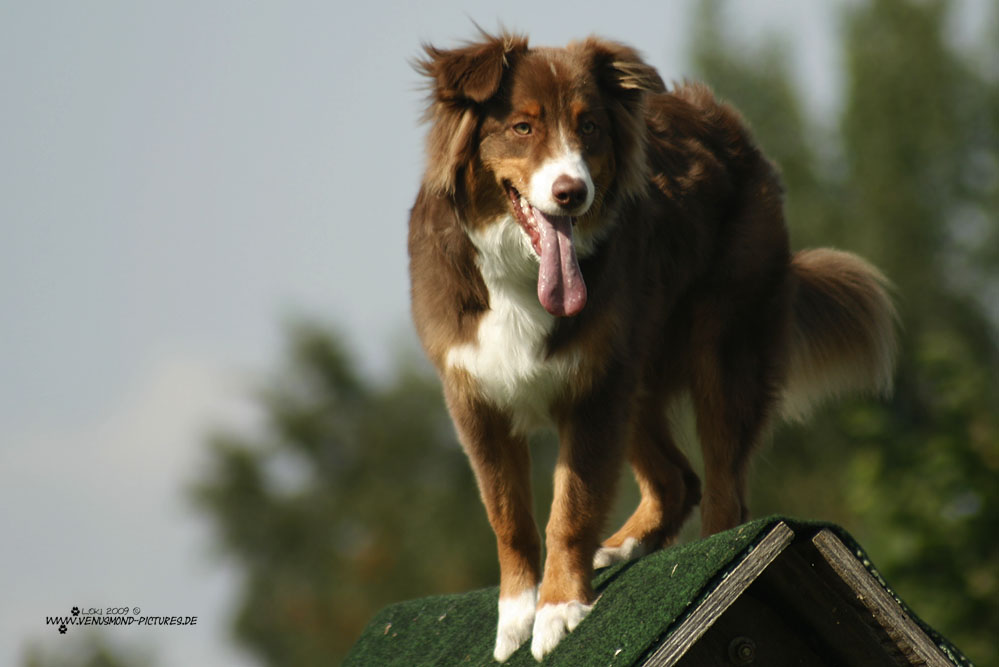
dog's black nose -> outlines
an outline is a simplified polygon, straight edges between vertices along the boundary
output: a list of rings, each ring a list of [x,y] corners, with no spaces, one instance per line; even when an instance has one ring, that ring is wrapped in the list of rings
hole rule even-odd
[[[552,188],[552,194],[555,201],[561,206],[572,209],[576,208],[585,202],[588,194],[587,184],[581,179],[562,174],[554,182]]]

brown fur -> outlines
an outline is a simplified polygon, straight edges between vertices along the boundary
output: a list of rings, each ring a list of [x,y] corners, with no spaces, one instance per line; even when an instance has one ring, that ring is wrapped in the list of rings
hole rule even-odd
[[[630,537],[656,549],[671,540],[700,499],[704,535],[730,528],[747,518],[746,473],[748,459],[769,422],[780,410],[797,417],[820,395],[858,388],[887,389],[894,359],[893,312],[881,274],[858,257],[826,249],[790,254],[778,174],[753,141],[738,113],[700,84],[686,84],[667,91],[660,78],[631,48],[592,38],[564,49],[530,49],[524,37],[483,35],[481,42],[450,51],[428,47],[420,68],[431,80],[427,170],[409,222],[413,317],[425,349],[440,372],[449,409],[474,470],[498,544],[503,597],[540,583],[539,606],[569,601],[592,602],[592,560],[611,501],[621,459],[630,461],[643,496],[634,514],[603,546],[619,547]],[[491,401],[474,377],[447,364],[449,350],[476,342],[478,327],[492,305],[469,231],[485,228],[511,208],[502,183],[521,184],[552,147],[543,135],[526,144],[505,129],[523,116],[538,126],[537,135],[582,114],[592,114],[602,131],[584,149],[596,189],[595,202],[577,223],[578,231],[602,235],[594,253],[579,261],[590,296],[580,315],[556,320],[545,343],[543,359],[577,358],[569,379],[547,406],[562,443],[555,473],[555,498],[546,532],[547,559],[542,573],[540,544],[531,511],[527,445],[511,411]],[[664,409],[685,391],[692,397],[705,464],[704,488],[671,437]],[[802,402],[794,399],[798,384],[808,389]]]

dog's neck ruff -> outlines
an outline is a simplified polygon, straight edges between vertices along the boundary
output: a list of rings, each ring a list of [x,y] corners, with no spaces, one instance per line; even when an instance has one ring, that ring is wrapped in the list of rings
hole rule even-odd
[[[468,230],[469,236],[478,252],[477,264],[489,294],[489,309],[480,320],[474,341],[452,347],[446,355],[446,369],[466,372],[473,378],[484,398],[499,407],[510,412],[518,431],[525,433],[549,422],[550,403],[565,392],[579,361],[579,354],[571,351],[551,356],[547,355],[547,340],[558,319],[542,306],[537,291],[539,260],[531,240],[512,215],[506,215],[480,229]],[[584,257],[592,253],[596,244],[589,235],[581,234],[576,243],[576,251]]]

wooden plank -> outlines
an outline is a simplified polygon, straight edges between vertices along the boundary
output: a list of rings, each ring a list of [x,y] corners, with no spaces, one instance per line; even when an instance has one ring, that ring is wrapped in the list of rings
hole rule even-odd
[[[775,569],[780,568],[784,558],[793,549],[788,549],[753,583],[733,603],[729,608],[714,621],[704,634],[678,661],[676,667],[731,667],[741,665],[757,665],[769,667],[807,666],[812,667],[839,667],[862,664],[868,667],[874,665],[869,661],[848,663],[829,659],[824,646],[812,646],[810,632],[803,632],[796,617],[777,601],[761,593],[761,582]]]
[[[798,541],[781,555],[747,591],[745,595],[757,594],[782,612],[789,626],[793,626],[798,637],[803,638],[828,664],[902,667],[910,664],[894,642],[866,608],[858,603],[852,590],[829,565],[810,541]]]
[[[794,531],[782,521],[774,527],[761,541],[697,607],[664,642],[644,664],[648,667],[671,667],[697,642],[718,618],[781,553],[794,539]]]
[[[811,540],[819,552],[838,575],[853,591],[859,601],[865,606],[893,640],[912,665],[927,665],[931,667],[948,667],[952,665],[929,638],[858,560],[854,554],[829,530],[823,530]]]

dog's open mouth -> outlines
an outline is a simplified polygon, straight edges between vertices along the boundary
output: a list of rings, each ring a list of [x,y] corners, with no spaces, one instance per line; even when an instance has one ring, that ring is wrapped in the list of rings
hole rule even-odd
[[[578,263],[573,238],[574,217],[549,215],[536,208],[511,185],[506,185],[515,218],[529,237],[533,247],[540,259],[538,282],[538,299],[549,313],[558,316],[572,316],[578,314],[585,305],[587,297],[586,287]]]

